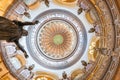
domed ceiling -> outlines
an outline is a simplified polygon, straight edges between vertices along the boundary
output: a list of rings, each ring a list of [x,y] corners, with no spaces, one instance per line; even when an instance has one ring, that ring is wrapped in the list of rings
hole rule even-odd
[[[8,42],[4,40],[0,40],[0,80],[119,80],[114,78],[116,72],[119,65],[120,39],[120,14],[119,1],[115,0],[10,0],[12,1],[7,0],[6,3],[2,0],[0,3],[0,15],[5,17],[11,20],[18,20],[24,22],[28,21],[33,22],[37,20],[40,22],[37,24],[28,26],[24,26],[24,30],[28,31],[28,36],[23,36],[19,39],[19,43],[21,47],[25,49],[26,53],[29,57],[27,59],[24,52],[18,48],[18,45],[13,42]],[[6,6],[4,8],[1,6]]]

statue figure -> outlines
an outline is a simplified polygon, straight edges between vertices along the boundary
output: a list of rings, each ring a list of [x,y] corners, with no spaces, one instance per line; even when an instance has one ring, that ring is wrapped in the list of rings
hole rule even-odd
[[[96,22],[94,25],[94,28],[90,28],[90,31],[89,29],[88,33],[92,33],[95,32],[96,36],[100,36],[101,30],[100,32],[100,27]]]
[[[45,4],[48,8],[49,6],[49,0],[41,0],[39,1],[44,1]]]
[[[32,71],[34,69],[35,65],[36,64],[33,64],[29,66],[28,69],[30,71]]]
[[[87,0],[78,0],[78,6],[83,10],[86,12],[88,12],[90,10],[89,6],[87,2]]]
[[[86,61],[82,60],[81,62],[84,67],[84,72],[83,70],[84,73],[88,71],[89,71],[89,70],[92,66],[94,62],[93,61],[89,61],[88,64]]]
[[[31,80],[34,77],[34,72],[31,71],[34,69],[35,66],[35,64],[33,64],[27,67],[26,65],[22,66],[20,69],[17,70],[17,72],[18,74],[26,74],[26,75],[23,76],[26,78],[25,80]],[[26,73],[27,73],[27,74]]]
[[[49,0],[44,0],[46,6],[49,7]]]
[[[84,67],[88,66],[87,65],[87,62],[83,60],[81,62]]]
[[[19,7],[15,9],[15,12],[20,15],[23,16],[28,17],[26,18],[31,18],[31,16],[26,7],[23,7],[21,4]]]
[[[95,32],[95,28],[89,28],[91,29],[87,32],[91,33]]]
[[[8,42],[15,42],[19,49],[21,49],[24,53],[25,58],[29,57],[28,56],[25,50],[20,46],[19,42],[18,42],[22,35],[23,36],[27,36],[28,34],[28,32],[22,28],[27,25],[33,25],[38,24],[39,21],[31,22],[23,22],[15,20],[13,20],[13,21],[8,19],[1,16],[0,17],[0,40],[6,40]]]
[[[78,15],[82,13],[83,9],[84,8],[79,7],[78,12],[77,10]]]
[[[24,15],[28,18],[31,18],[31,14],[30,16],[29,12],[25,11],[23,14]]]
[[[62,77],[64,77],[60,80],[72,80],[66,75],[68,74],[64,71],[62,74]]]

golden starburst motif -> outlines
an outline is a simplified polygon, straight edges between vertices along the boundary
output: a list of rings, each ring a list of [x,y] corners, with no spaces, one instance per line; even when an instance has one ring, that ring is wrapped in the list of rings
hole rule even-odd
[[[52,21],[51,21],[45,24],[41,30],[40,34],[39,38],[40,36],[39,40],[41,49],[45,55],[51,58],[55,59],[59,59],[64,58],[71,54],[75,48],[77,40],[76,37],[77,39],[75,31],[72,27],[71,25],[64,21],[58,20],[54,20]]]

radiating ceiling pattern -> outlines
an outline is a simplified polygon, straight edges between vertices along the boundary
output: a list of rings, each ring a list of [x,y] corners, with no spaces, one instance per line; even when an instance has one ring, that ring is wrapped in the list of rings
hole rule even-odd
[[[60,0],[51,0],[47,1],[47,0],[42,1],[38,0],[15,0],[7,1],[6,2],[2,0],[0,2],[0,15],[12,20],[29,21],[34,21],[38,20],[39,22],[38,24],[31,26],[25,26],[24,29],[28,31],[28,36],[23,36],[19,41],[20,45],[24,48],[29,56],[29,58],[25,58],[23,53],[14,42],[8,42],[4,40],[0,41],[0,80],[117,80],[119,79],[116,74],[119,64],[120,40],[120,18],[119,1],[117,0]]]

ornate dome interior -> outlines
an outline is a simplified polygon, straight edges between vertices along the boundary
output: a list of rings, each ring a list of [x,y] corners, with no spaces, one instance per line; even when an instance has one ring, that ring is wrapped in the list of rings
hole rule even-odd
[[[5,40],[0,40],[0,80],[120,80],[119,76],[120,72],[119,60],[120,54],[120,0],[0,0],[0,15],[11,20],[18,20],[24,22],[28,21],[33,22],[37,20],[40,22],[37,24],[28,26],[24,26],[24,30],[28,31],[28,36],[22,36],[19,40],[19,44],[24,48],[27,53],[29,57],[27,59],[24,55],[24,52],[20,49],[19,49],[18,45],[13,42],[8,42]]]

